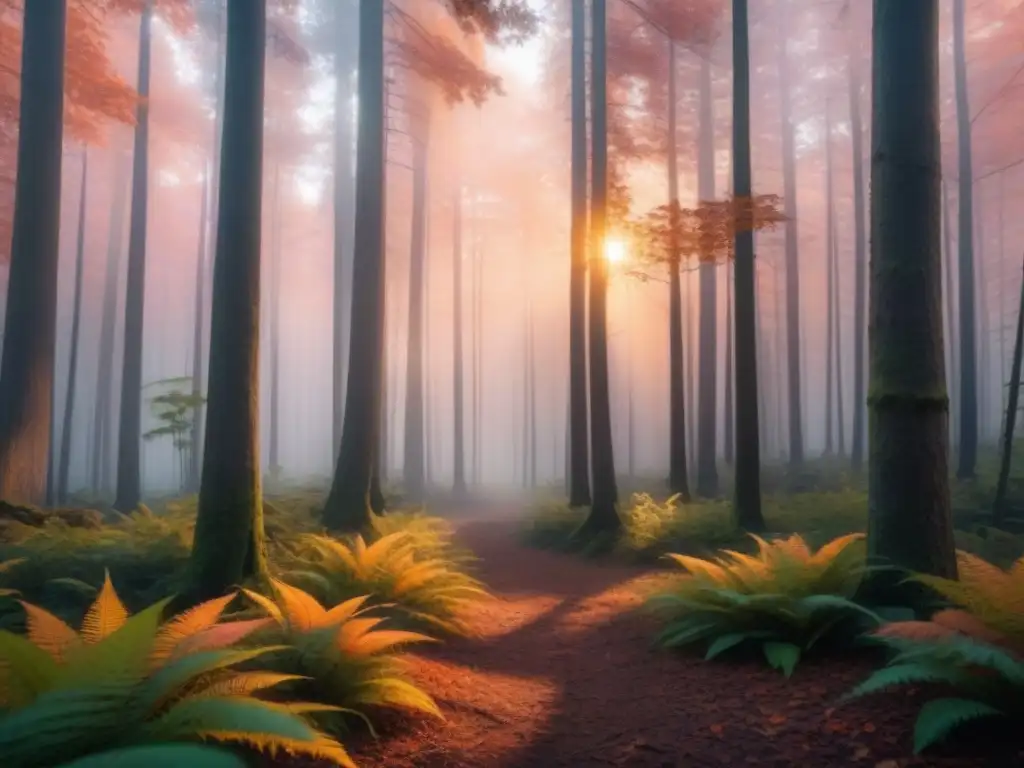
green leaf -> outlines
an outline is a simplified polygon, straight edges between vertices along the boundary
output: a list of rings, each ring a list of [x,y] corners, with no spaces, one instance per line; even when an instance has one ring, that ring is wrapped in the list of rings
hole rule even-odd
[[[667,648],[677,648],[692,644],[702,639],[710,633],[713,633],[717,625],[708,623],[693,624],[687,621],[682,620],[673,623],[666,627],[655,639],[655,644]]]
[[[975,677],[965,669],[920,661],[906,663],[895,663],[874,672],[864,681],[842,697],[844,701],[875,693],[892,687],[914,683],[949,683],[955,685],[969,684]]]
[[[804,597],[802,603],[812,611],[828,609],[845,612],[852,614],[858,614],[870,620],[873,626],[879,626],[883,621],[879,615],[848,599],[837,595],[821,594]]]
[[[720,636],[710,643],[705,656],[705,660],[710,660],[731,649],[745,641],[757,637],[762,636],[767,633],[753,632],[740,632],[738,633],[732,633]]]
[[[226,696],[186,699],[176,704],[166,714],[144,726],[148,737],[155,740],[178,740],[192,738],[201,733],[252,734],[259,736],[269,744],[276,738],[296,742],[315,742],[318,737],[316,731],[300,716],[287,711],[281,706],[251,698]]]
[[[779,642],[766,642],[763,646],[764,655],[771,666],[783,672],[786,677],[790,677],[801,656],[801,651],[799,647],[791,643]]]
[[[241,758],[225,750],[209,746],[185,744],[160,744],[134,747],[100,753],[62,764],[57,768],[181,768],[185,766],[192,768],[246,768],[246,762]]]
[[[944,698],[930,701],[923,705],[915,724],[914,733],[914,753],[918,754],[929,746],[943,739],[955,728],[967,722],[983,718],[1004,716],[1003,712],[991,706],[981,702],[958,698]]]
[[[58,663],[46,652],[24,637],[5,630],[0,630],[0,662],[5,670],[4,691],[0,696],[9,707],[28,703],[51,686],[56,678],[59,671]]]

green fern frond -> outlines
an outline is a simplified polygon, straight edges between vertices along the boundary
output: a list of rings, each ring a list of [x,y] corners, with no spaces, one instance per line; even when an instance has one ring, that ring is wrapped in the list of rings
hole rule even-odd
[[[943,698],[930,701],[923,705],[915,724],[914,733],[914,753],[918,754],[928,747],[942,740],[956,728],[968,722],[985,718],[1005,716],[1001,710],[978,701],[956,698]]]
[[[182,744],[159,744],[153,745],[130,747],[100,753],[61,764],[58,768],[184,768],[246,768],[246,763],[244,759],[226,750],[204,745]]]

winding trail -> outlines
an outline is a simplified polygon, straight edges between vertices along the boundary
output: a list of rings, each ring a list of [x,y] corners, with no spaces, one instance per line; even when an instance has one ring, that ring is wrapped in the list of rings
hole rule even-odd
[[[471,620],[478,637],[450,641],[412,659],[415,679],[441,704],[447,723],[423,721],[382,722],[385,737],[355,749],[354,757],[365,768],[588,768],[592,766],[624,766],[640,768],[740,768],[750,766],[825,768],[848,765],[872,768],[979,766],[977,759],[908,759],[910,726],[915,709],[905,697],[871,701],[831,710],[839,696],[864,677],[868,667],[864,662],[806,661],[788,681],[759,662],[707,663],[695,658],[650,650],[654,624],[632,611],[639,603],[637,587],[653,576],[638,569],[602,565],[519,545],[517,520],[508,516],[457,522],[457,540],[480,557],[479,573],[497,599],[473,610]],[[999,761],[984,765],[1021,765]]]

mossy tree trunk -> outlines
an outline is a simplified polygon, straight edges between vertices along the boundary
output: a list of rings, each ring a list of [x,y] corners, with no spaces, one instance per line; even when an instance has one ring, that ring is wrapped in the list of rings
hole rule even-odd
[[[592,128],[591,219],[590,245],[592,249],[589,270],[589,342],[591,465],[593,496],[589,513],[580,533],[616,533],[623,524],[616,508],[618,498],[615,469],[610,397],[606,311],[608,282],[607,263],[603,252],[606,233],[607,199],[607,15],[606,0],[592,0],[592,30],[593,50],[591,64]]]
[[[733,188],[740,210],[735,239],[734,285],[735,341],[735,465],[734,512],[737,524],[745,530],[756,532],[765,529],[761,506],[760,465],[760,436],[758,388],[756,285],[753,230],[748,204],[752,195],[750,123],[750,62],[747,0],[733,0]]]
[[[261,239],[266,0],[228,0],[223,134],[231,140],[223,142],[212,299],[207,423],[194,543],[189,567],[188,602],[197,602],[224,594],[237,584],[266,576],[259,446],[259,368]]]
[[[868,553],[903,569],[954,578],[956,574],[949,482],[948,402],[945,384],[942,324],[940,212],[941,149],[939,127],[938,3],[910,3],[899,0],[875,0],[873,39],[870,306],[869,341],[870,383],[868,404],[870,424]]]
[[[142,494],[141,445],[142,372],[148,204],[149,94],[151,70],[153,0],[144,0],[140,20],[137,90],[140,97],[136,110],[132,174],[131,211],[128,252],[120,406],[116,492],[114,508],[128,513],[138,507]]]
[[[67,502],[69,491],[69,475],[73,430],[81,322],[84,263],[88,176],[88,150],[83,146],[77,229],[71,336],[70,341],[68,377],[64,404],[56,495],[58,504]]]
[[[51,436],[58,277],[63,117],[66,0],[24,0],[19,120],[18,157],[8,288],[0,371],[0,498],[15,503],[40,504],[46,492]]]
[[[351,326],[360,332],[352,335],[350,342],[343,432],[331,488],[324,507],[323,520],[328,529],[340,532],[372,532],[374,517],[371,501],[381,502],[378,465],[381,436],[383,375],[384,282],[385,269],[384,238],[385,103],[384,98],[384,9],[382,3],[359,3],[358,124],[353,268],[352,281]]]
[[[586,243],[587,211],[587,169],[586,64],[586,0],[572,0],[571,83],[571,127],[572,205],[569,340],[570,389],[569,394],[569,461],[568,474],[570,507],[585,506],[591,503],[588,432],[587,347],[587,262]]]

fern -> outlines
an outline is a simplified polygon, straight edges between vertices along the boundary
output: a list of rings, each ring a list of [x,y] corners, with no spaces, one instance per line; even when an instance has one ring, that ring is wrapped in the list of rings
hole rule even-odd
[[[268,633],[268,640],[288,645],[288,652],[275,654],[270,664],[276,672],[302,676],[296,684],[303,697],[335,707],[318,718],[334,727],[344,726],[344,719],[336,717],[339,711],[354,715],[367,722],[363,709],[369,706],[397,707],[443,717],[432,698],[407,680],[405,668],[395,651],[411,644],[430,642],[434,639],[415,632],[381,627],[385,619],[379,616],[369,616],[368,596],[358,596],[326,609],[312,596],[300,589],[277,580],[272,580],[273,598],[245,590],[246,596],[269,615],[276,624],[275,631]]]
[[[244,743],[272,752],[281,750],[354,766],[341,745],[312,726],[302,712],[317,705],[267,703],[252,697],[254,693],[295,680],[293,676],[249,670],[238,672],[236,666],[281,649],[270,646],[241,649],[230,646],[268,624],[268,619],[220,624],[221,617],[234,595],[205,603],[162,624],[165,600],[129,617],[108,577],[77,631],[42,608],[25,603],[27,636],[0,631],[0,764],[25,768],[40,768],[78,759],[77,768],[92,755],[95,765],[128,765],[132,756],[153,755],[167,765],[173,756],[196,755],[199,765],[237,765],[215,752],[175,752],[167,743],[210,739]]]
[[[769,664],[789,677],[803,655],[821,643],[841,643],[879,625],[879,617],[850,599],[866,570],[859,534],[839,537],[813,553],[800,536],[768,541],[755,536],[759,554],[751,555],[726,550],[712,560],[670,553],[667,557],[689,573],[676,579],[672,586],[647,598],[646,606],[662,616],[666,624],[654,642],[669,649],[703,644],[709,660],[740,647],[759,646]]]

